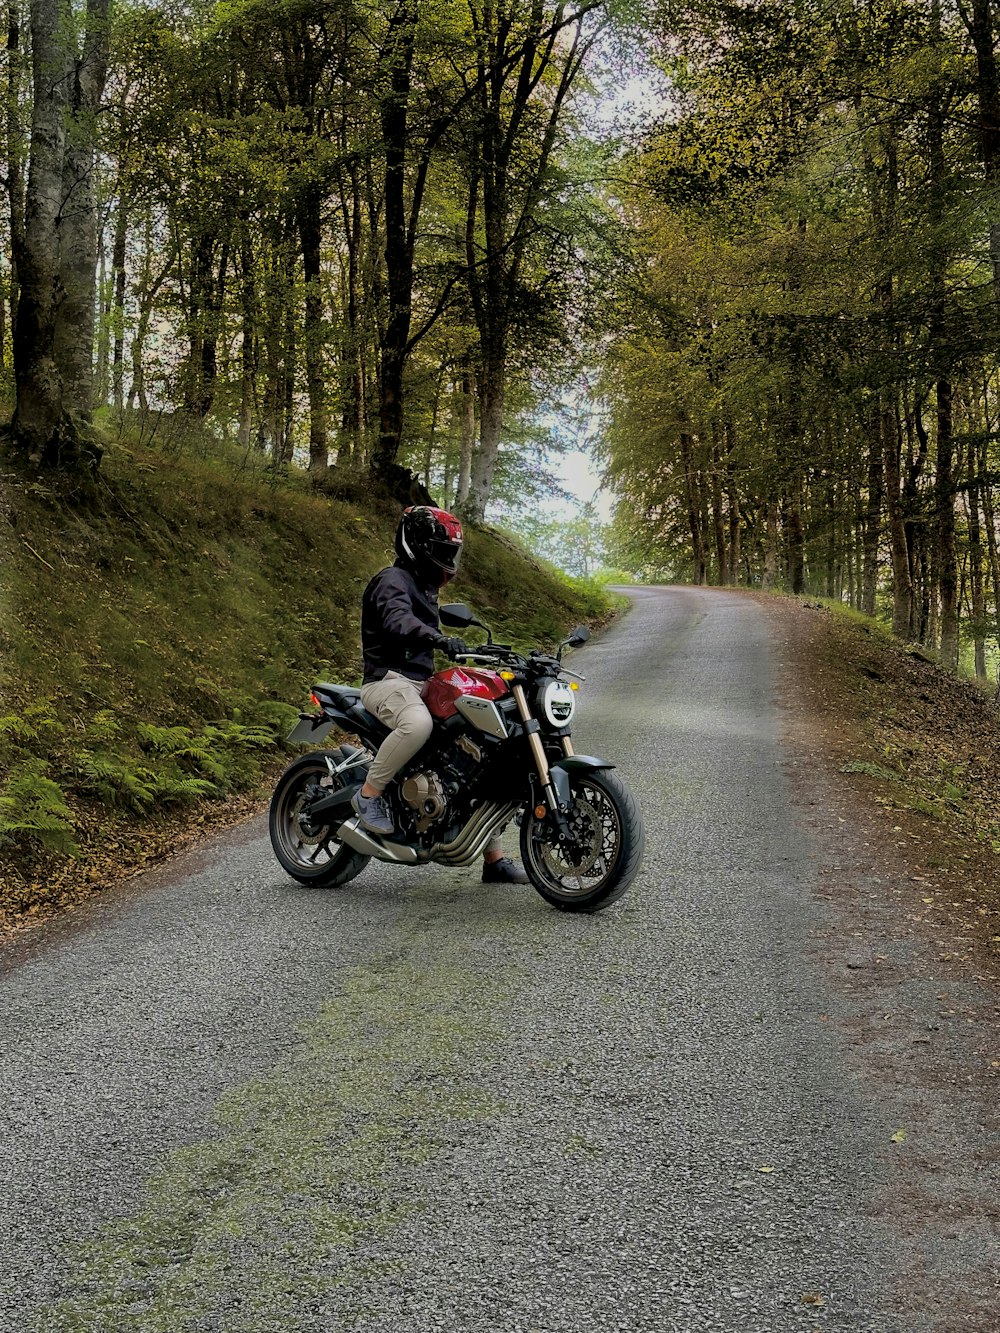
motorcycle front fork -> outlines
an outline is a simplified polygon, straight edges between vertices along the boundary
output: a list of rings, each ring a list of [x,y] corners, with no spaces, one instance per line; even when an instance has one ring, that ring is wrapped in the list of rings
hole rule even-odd
[[[533,717],[522,685],[514,684],[512,691],[536,766],[541,787],[553,821],[562,830],[564,823],[564,817],[557,792],[553,781],[549,763],[540,736],[540,723]],[[563,736],[562,741],[564,753],[568,756],[575,754],[569,736]]]

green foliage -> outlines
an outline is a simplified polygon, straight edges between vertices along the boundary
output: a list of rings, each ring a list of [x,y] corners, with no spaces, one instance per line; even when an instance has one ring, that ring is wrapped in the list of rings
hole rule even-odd
[[[115,755],[83,751],[71,761],[77,789],[83,793],[92,796],[109,807],[126,809],[142,815],[155,803],[157,775],[147,767],[130,765]]]
[[[28,758],[17,765],[0,788],[0,849],[6,846],[37,848],[63,856],[77,856],[80,852],[74,837],[75,830],[73,816],[60,786],[47,776],[49,765],[42,759]]]
[[[140,763],[123,754],[86,750],[72,756],[71,763],[77,789],[109,805],[144,814],[155,808],[190,804],[234,790],[245,790],[257,785],[262,775],[261,752],[273,751],[277,740],[274,731],[265,725],[225,721],[197,730],[183,725],[161,726],[143,722],[136,727],[136,738],[146,760]]]
[[[507,519],[512,528],[525,542],[527,547],[566,573],[584,580],[595,577],[604,565],[607,540],[606,525],[601,521],[594,502],[569,509],[565,517],[550,517],[543,511],[513,514]]]
[[[46,704],[25,704],[24,710],[17,714],[0,716],[0,754],[29,744],[42,742],[60,729],[59,721],[54,717]]]
[[[938,802],[918,793],[911,793],[905,798],[904,805],[915,812],[929,818],[937,820],[945,819],[945,812],[943,806]]]

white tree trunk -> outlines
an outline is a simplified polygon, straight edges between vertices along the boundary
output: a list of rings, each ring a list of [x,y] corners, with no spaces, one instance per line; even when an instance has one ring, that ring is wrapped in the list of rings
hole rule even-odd
[[[33,89],[34,99],[23,239],[16,259],[22,286],[15,340],[16,401],[12,432],[33,461],[50,465],[96,465],[101,451],[81,440],[71,413],[87,421],[91,410],[96,289],[97,233],[93,184],[95,119],[106,77],[108,0],[88,0],[86,37],[79,57],[70,0],[31,0]]]
[[[481,409],[480,422],[480,445],[474,456],[468,494],[461,508],[462,516],[472,523],[483,523],[485,509],[492,495],[495,473],[499,455],[503,423],[504,397],[503,373],[495,368],[486,368],[483,373],[480,396]]]
[[[459,385],[461,430],[459,475],[456,494],[456,505],[462,507],[468,499],[471,484],[472,462],[475,443],[476,424],[475,411],[475,373],[470,363],[466,362]]]

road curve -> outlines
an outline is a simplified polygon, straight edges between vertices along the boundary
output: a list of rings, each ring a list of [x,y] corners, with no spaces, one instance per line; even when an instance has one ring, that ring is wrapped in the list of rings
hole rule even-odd
[[[896,1301],[905,1254],[880,1212],[893,1122],[881,1101],[852,1071],[829,1017],[839,1009],[812,948],[829,910],[814,893],[814,851],[793,812],[779,736],[766,621],[754,601],[722,591],[646,587],[620,622],[572,658],[585,677],[575,734],[578,751],[613,757],[644,807],[648,851],[641,876],[621,903],[594,917],[555,913],[531,890],[481,886],[476,871],[372,866],[345,891],[307,891],[281,876],[259,819],[0,951],[0,1195],[6,1241],[0,1252],[0,1330],[263,1333],[450,1331],[469,1333],[794,1333],[816,1329],[903,1333]]]

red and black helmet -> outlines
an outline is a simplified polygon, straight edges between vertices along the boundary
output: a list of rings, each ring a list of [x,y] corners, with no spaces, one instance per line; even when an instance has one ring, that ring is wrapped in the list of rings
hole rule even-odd
[[[436,580],[439,586],[454,577],[457,571],[463,544],[462,526],[455,516],[446,511],[428,506],[412,506],[405,510],[398,526],[395,543],[397,554],[411,563],[416,570]]]

